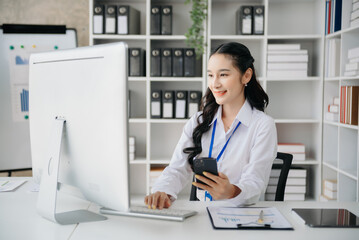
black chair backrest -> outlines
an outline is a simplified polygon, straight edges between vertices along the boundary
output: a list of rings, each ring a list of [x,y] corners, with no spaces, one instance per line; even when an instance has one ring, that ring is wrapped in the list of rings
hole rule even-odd
[[[280,174],[278,181],[275,197],[275,201],[283,201],[284,199],[285,188],[288,175],[291,165],[293,156],[291,154],[278,152],[277,155],[276,159],[282,160],[284,162],[282,163],[274,163],[272,167],[272,169],[281,169]],[[196,187],[192,185],[191,187],[190,200],[191,201],[198,201],[198,200],[196,196]],[[194,182],[194,178],[193,176],[193,180]]]
[[[285,153],[277,152],[277,156],[276,159],[282,160],[283,163],[275,163],[272,165],[272,169],[281,169],[280,174],[277,185],[277,187],[275,195],[275,201],[284,201],[284,198],[286,183],[288,175],[291,165],[293,157],[291,154]]]

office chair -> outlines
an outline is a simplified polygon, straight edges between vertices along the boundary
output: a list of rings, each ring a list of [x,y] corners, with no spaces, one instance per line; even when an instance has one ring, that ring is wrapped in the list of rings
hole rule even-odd
[[[283,163],[275,163],[272,165],[272,169],[281,169],[276,191],[275,196],[275,201],[284,201],[284,196],[286,183],[289,171],[292,161],[293,157],[291,154],[278,152],[277,151],[277,155],[276,159],[282,160]],[[196,196],[196,187],[192,185],[191,190],[190,197],[190,201],[198,201],[197,197]],[[193,182],[195,180],[194,176],[193,178]]]

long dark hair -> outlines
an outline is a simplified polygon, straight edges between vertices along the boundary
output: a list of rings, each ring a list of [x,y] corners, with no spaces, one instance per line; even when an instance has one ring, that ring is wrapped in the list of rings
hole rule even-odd
[[[215,54],[224,54],[231,57],[234,65],[243,75],[249,67],[252,69],[253,73],[251,78],[244,90],[244,95],[246,99],[252,107],[262,111],[267,107],[269,101],[268,96],[263,89],[257,80],[253,64],[254,60],[248,48],[242,44],[235,42],[228,43],[222,44],[211,53],[210,57]],[[184,149],[183,152],[188,154],[188,162],[193,170],[193,159],[202,152],[201,139],[203,134],[208,131],[219,106],[216,102],[211,90],[207,88],[206,92],[203,98],[202,98],[200,110],[203,112],[198,116],[197,121],[198,125],[194,130],[192,136],[194,144],[194,147],[189,147]],[[200,121],[201,117],[203,121]]]

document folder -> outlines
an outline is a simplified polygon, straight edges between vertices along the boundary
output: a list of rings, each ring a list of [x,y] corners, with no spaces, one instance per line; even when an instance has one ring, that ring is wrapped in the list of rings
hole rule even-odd
[[[175,118],[180,119],[186,118],[187,116],[187,91],[176,91],[175,102]]]
[[[161,18],[161,31],[162,35],[171,35],[172,33],[172,6],[164,6],[162,7]]]
[[[239,10],[237,12],[237,34],[250,35],[252,34],[252,21],[253,17],[252,15],[253,11],[253,7],[251,6],[241,6]]]
[[[176,77],[183,77],[184,60],[183,55],[183,49],[182,49],[177,48],[173,49],[173,76]]]
[[[187,77],[194,77],[195,75],[196,63],[196,59],[195,50],[191,48],[189,49],[185,49],[184,52],[184,76]]]
[[[153,49],[152,49],[151,53],[150,66],[151,64],[150,74],[152,77],[155,76],[161,76],[161,49],[157,48]]]
[[[145,70],[145,57],[144,50],[140,48],[129,48],[129,76],[144,76]]]
[[[104,32],[104,5],[99,4],[95,4],[94,6],[93,19],[93,33],[96,34],[103,34]]]
[[[172,91],[164,91],[163,98],[163,108],[162,106],[163,112],[163,118],[173,118],[174,116],[174,92]]]
[[[207,211],[213,227],[215,229],[227,229],[246,230],[250,229],[261,230],[294,230],[292,226],[276,208],[272,207],[264,208],[246,207],[242,208],[230,207],[207,207]]]
[[[264,6],[253,6],[253,20],[254,18],[253,25],[253,34],[258,35],[263,35],[264,33]]]
[[[166,49],[162,49],[161,62],[161,76],[172,76],[172,49],[168,48]]]
[[[151,15],[150,19],[151,21],[151,28],[150,26],[151,35],[160,35],[161,33],[161,7],[159,6],[152,6],[151,11]]]
[[[107,5],[106,7],[106,11],[105,15],[106,19],[105,24],[105,33],[108,34],[112,34],[116,33],[116,12],[117,6],[113,5]]]
[[[117,30],[117,34],[140,34],[140,12],[132,7],[127,5],[120,5],[118,8],[117,26],[118,26]]]
[[[153,90],[151,94],[151,118],[162,118],[162,91],[158,90]]]

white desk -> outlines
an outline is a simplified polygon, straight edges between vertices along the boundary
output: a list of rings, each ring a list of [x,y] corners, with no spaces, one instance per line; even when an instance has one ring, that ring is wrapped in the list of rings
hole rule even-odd
[[[323,239],[327,240],[332,239],[337,239],[341,240],[350,239],[358,239],[359,233],[359,229],[311,228],[300,223],[291,213],[291,209],[299,207],[328,208],[346,208],[359,216],[359,203],[353,202],[328,202],[324,203],[318,202],[260,202],[255,206],[276,206],[292,225],[295,231],[253,230],[214,230],[210,222],[205,206],[212,204],[220,205],[220,202],[205,203],[199,202],[190,202],[186,200],[179,200],[174,203],[173,207],[188,209],[193,209],[199,212],[197,215],[189,218],[183,222],[175,222],[128,217],[107,215],[109,219],[105,221],[84,223],[76,225],[63,226],[55,224],[44,219],[37,214],[35,209],[37,193],[30,193],[26,191],[26,185],[24,185],[14,193],[0,193],[0,239],[72,239],[76,240],[107,239],[176,239],[187,240],[194,239],[199,240],[203,239],[207,240],[214,239],[218,240],[233,239],[273,239],[278,240],[282,239],[295,240]],[[77,208],[86,208],[88,203],[74,197],[63,197],[60,210],[69,210]],[[143,197],[133,200],[134,203],[139,204],[143,202]],[[91,204],[90,209],[96,212],[98,208],[95,204]]]

